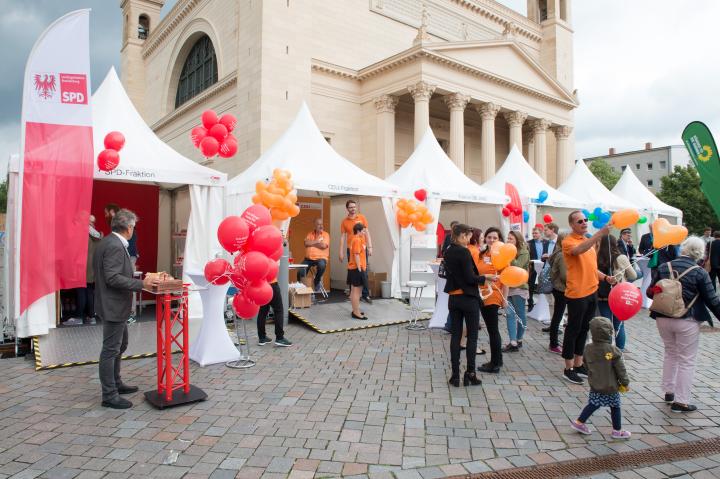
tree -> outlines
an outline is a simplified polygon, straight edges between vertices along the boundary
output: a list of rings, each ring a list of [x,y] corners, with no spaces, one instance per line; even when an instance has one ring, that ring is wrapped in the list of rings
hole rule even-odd
[[[0,213],[6,213],[7,205],[7,200],[8,182],[6,179],[4,182],[0,183]]]
[[[604,159],[595,159],[590,162],[588,166],[589,170],[594,174],[594,176],[600,180],[606,188],[611,189],[616,185],[622,175],[613,169]]]
[[[683,211],[683,222],[691,234],[702,234],[705,227],[709,226],[714,230],[720,230],[720,220],[715,214],[706,198],[700,189],[701,180],[697,171],[691,164],[686,167],[676,166],[673,172],[661,179],[661,190],[657,195],[662,201]]]

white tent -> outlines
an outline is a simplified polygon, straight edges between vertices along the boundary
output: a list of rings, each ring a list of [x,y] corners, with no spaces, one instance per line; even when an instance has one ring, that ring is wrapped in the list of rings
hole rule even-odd
[[[140,116],[127,95],[115,71],[113,67],[92,98],[94,148],[96,155],[104,149],[103,139],[109,131],[120,131],[126,137],[126,143],[120,153],[120,164],[116,170],[108,173],[95,169],[94,179],[127,182],[152,183],[164,188],[190,184],[191,212],[187,233],[183,267],[185,273],[202,272],[206,261],[222,251],[214,233],[223,217],[224,188],[227,180],[225,174],[200,165],[176,152],[157,137]],[[46,334],[55,326],[56,311],[55,294],[50,294],[33,303],[28,310],[17,319],[17,337],[23,337]],[[19,169],[15,166],[15,176]]]
[[[635,176],[630,167],[626,167],[619,181],[612,190],[612,193],[635,204],[638,209],[650,215],[652,220],[662,216],[675,220],[676,224],[681,224],[683,215],[682,211],[663,202],[659,199]]]
[[[615,211],[638,207],[631,199],[624,199],[616,195],[605,187],[602,183],[589,169],[584,161],[578,161],[570,175],[564,183],[558,187],[559,191],[569,196],[582,201],[592,207],[600,207],[605,210]]]

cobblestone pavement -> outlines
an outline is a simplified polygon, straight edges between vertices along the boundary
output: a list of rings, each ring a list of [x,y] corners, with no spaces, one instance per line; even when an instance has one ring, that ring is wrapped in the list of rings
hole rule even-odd
[[[625,358],[632,380],[631,391],[623,397],[624,426],[634,433],[630,442],[611,441],[608,411],[599,411],[592,419],[593,435],[582,436],[569,430],[568,421],[576,416],[587,399],[587,387],[563,382],[561,358],[546,351],[547,337],[533,321],[521,352],[505,355],[503,373],[483,376],[482,387],[452,388],[447,385],[449,337],[440,331],[408,332],[402,325],[322,336],[296,324],[288,326],[288,337],[296,343],[292,348],[252,347],[259,366],[246,370],[233,370],[221,365],[192,369],[192,382],[208,392],[209,401],[159,412],[143,401],[141,392],[130,397],[136,406],[123,412],[101,408],[96,365],[35,373],[31,361],[16,359],[0,361],[0,477],[123,478],[127,477],[298,478],[345,476],[409,479],[427,479],[610,454],[718,436],[720,420],[720,378],[716,358],[720,334],[703,333],[694,393],[700,411],[686,415],[672,414],[659,395],[662,346],[653,321],[644,316],[628,321],[628,353]],[[719,477],[720,458],[712,457],[595,477],[637,478],[684,477]],[[145,390],[154,389],[155,359],[142,359],[123,362],[124,380]],[[488,343],[484,331],[480,341]]]

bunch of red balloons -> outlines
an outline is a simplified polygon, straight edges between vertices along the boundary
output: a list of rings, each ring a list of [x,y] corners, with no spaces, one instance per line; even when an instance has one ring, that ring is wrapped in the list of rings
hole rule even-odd
[[[108,172],[114,170],[120,163],[119,152],[123,147],[125,143],[125,138],[123,134],[117,131],[112,131],[105,136],[104,141],[104,145],[106,149],[99,153],[97,158],[98,168],[102,171]]]
[[[210,158],[218,155],[222,158],[230,158],[236,154],[238,149],[237,139],[231,133],[234,129],[237,123],[237,118],[233,115],[228,113],[219,117],[213,110],[206,110],[201,117],[202,125],[194,127],[191,131],[191,140],[194,146],[199,149],[205,158]]]
[[[509,203],[502,208],[501,212],[504,217],[508,217],[512,215],[520,215],[523,213],[522,208],[519,207],[512,204],[513,203]]]
[[[272,224],[272,218],[269,210],[264,205],[254,204],[246,209],[240,216],[229,216],[222,221],[218,228],[218,239],[223,248],[233,256],[232,264],[224,259],[218,258],[207,262],[204,271],[206,281],[220,286],[231,282],[238,290],[232,301],[234,310],[238,317],[250,320],[258,313],[260,307],[272,301],[273,292],[270,284],[277,278],[279,266],[278,262],[283,252],[283,239],[280,230]]]

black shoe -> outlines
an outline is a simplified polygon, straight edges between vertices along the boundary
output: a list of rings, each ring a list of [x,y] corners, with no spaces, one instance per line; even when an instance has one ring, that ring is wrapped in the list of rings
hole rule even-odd
[[[136,386],[131,386],[123,384],[120,384],[117,388],[119,394],[129,394],[137,392],[140,389]]]
[[[270,338],[266,336],[262,336],[264,337],[260,337],[258,341],[258,345],[262,346],[271,342]]]
[[[682,413],[687,412],[692,412],[697,410],[697,406],[688,404],[687,405],[674,402],[673,402],[671,406],[671,411],[674,412],[678,412]]]
[[[373,304],[373,303],[372,299],[368,296],[365,296],[361,297],[361,300],[369,304]]]
[[[552,329],[548,326],[549,327],[545,327],[540,330],[545,333],[549,333],[551,330]]]
[[[455,387],[459,387],[460,383],[459,379],[459,375],[457,375],[453,374],[449,380],[448,383],[453,386]]]
[[[565,369],[563,375],[563,379],[572,383],[577,384],[583,384],[584,382],[582,378],[578,375],[574,369]]]
[[[498,366],[492,365],[490,362],[482,364],[480,367],[477,368],[480,372],[496,374],[500,372],[500,367]]]
[[[132,402],[126,399],[119,397],[115,399],[111,400],[106,400],[102,401],[101,406],[116,409],[127,409],[132,407]]]
[[[528,304],[527,312],[531,312],[534,307],[534,304]]]
[[[364,316],[358,316],[351,312],[351,315],[352,319],[365,320],[369,319],[367,318],[369,317],[362,315]]]
[[[481,385],[482,383],[480,379],[478,379],[475,372],[466,371],[464,375],[463,381],[463,385],[466,386],[471,385],[475,386],[477,385]]]
[[[518,352],[519,350],[519,345],[514,345],[510,343],[511,344],[508,344],[504,347],[502,348],[502,352]]]
[[[669,404],[674,402],[675,397],[674,393],[666,393],[664,399],[665,402]]]
[[[466,346],[461,345],[460,348],[461,351],[466,350]]]
[[[292,342],[291,342],[285,338],[276,338],[275,342],[273,343],[277,346],[283,347],[287,347],[292,346]]]
[[[523,346],[523,342],[522,340],[518,340],[517,342],[518,348],[522,348]]]
[[[588,377],[588,373],[587,369],[584,365],[580,365],[582,366],[574,367],[573,369],[577,375],[581,377],[586,378]]]

